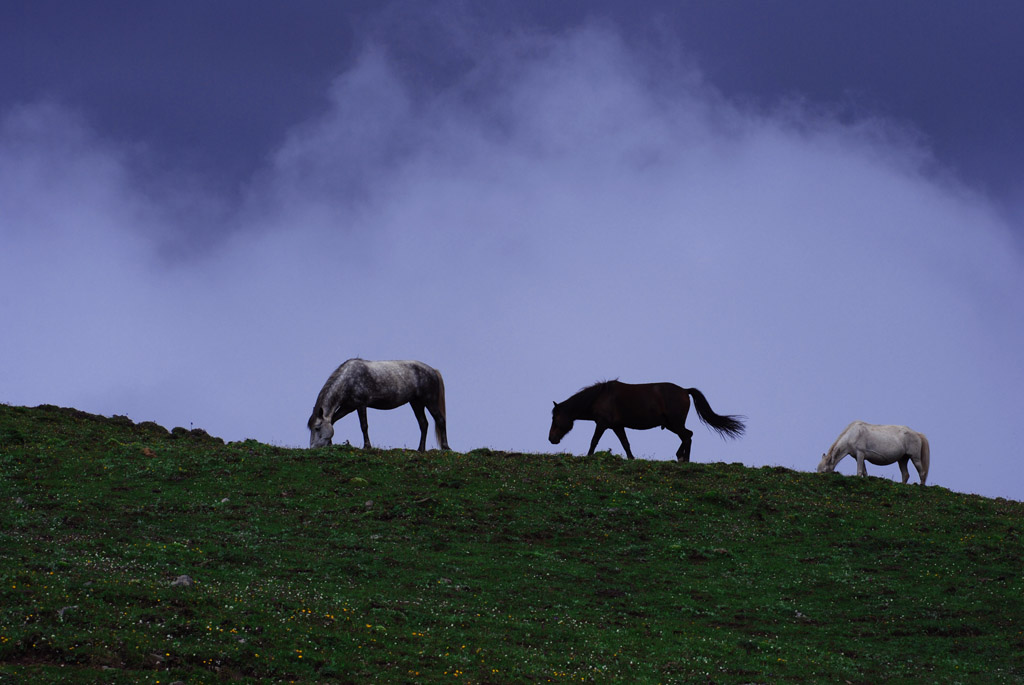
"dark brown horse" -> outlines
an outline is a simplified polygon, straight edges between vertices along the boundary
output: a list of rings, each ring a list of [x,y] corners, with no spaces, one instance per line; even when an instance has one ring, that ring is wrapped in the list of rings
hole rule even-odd
[[[688,462],[693,434],[685,425],[691,397],[700,420],[724,437],[737,437],[743,434],[745,427],[740,416],[718,415],[713,412],[703,394],[695,388],[683,388],[671,383],[627,384],[615,380],[595,384],[583,389],[561,403],[554,402],[549,440],[556,445],[572,428],[576,419],[596,421],[596,427],[588,453],[591,457],[604,431],[611,428],[618,437],[629,459],[634,459],[625,432],[626,428],[643,430],[659,427],[669,430],[679,436],[682,442],[676,453],[678,461]]]

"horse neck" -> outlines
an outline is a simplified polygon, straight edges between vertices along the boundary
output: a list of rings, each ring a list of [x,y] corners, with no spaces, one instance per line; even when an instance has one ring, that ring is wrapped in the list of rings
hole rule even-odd
[[[826,454],[830,467],[833,468],[845,457],[849,450],[851,438],[850,434],[854,428],[864,422],[858,421],[853,421],[843,430],[829,448]]]
[[[838,439],[837,439],[829,449],[827,453],[829,460],[829,462],[833,468],[851,451],[851,443],[842,436]]]
[[[324,416],[330,420],[330,416],[334,413],[343,402],[344,390],[348,382],[347,376],[357,370],[358,363],[364,361],[359,359],[349,359],[336,369],[327,380],[317,399],[317,407],[323,411]]]
[[[583,419],[587,420],[592,418],[592,407],[597,398],[605,389],[605,383],[601,383],[584,389],[575,394],[563,402],[560,406],[567,416],[573,420],[579,419]]]

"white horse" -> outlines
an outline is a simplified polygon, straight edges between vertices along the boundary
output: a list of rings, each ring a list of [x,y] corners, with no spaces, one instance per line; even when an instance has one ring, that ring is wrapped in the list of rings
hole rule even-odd
[[[411,405],[420,428],[419,452],[425,451],[428,424],[424,408],[434,417],[436,438],[441,449],[449,450],[446,433],[446,415],[444,381],[439,371],[419,361],[368,361],[360,359],[350,359],[338,367],[327,380],[317,398],[315,406],[307,424],[310,431],[310,448],[330,445],[334,433],[333,424],[352,411],[357,411],[364,440],[364,449],[371,449],[368,433],[367,408],[387,410],[406,404]]]
[[[902,482],[906,484],[909,478],[908,461],[912,461],[919,474],[921,486],[925,484],[929,469],[930,457],[929,443],[926,436],[902,425],[875,425],[855,420],[843,431],[822,458],[817,468],[817,472],[832,472],[839,461],[849,455],[857,459],[857,475],[867,476],[865,461],[878,465],[888,465],[898,461],[902,476]]]

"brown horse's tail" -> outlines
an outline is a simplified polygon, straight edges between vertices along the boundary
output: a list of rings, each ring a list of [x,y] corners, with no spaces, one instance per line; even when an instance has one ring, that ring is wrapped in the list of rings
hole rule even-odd
[[[716,431],[723,437],[736,438],[742,435],[746,429],[742,419],[746,417],[730,415],[719,415],[714,412],[703,394],[697,388],[686,388],[685,390],[692,398],[694,406],[701,421]]]

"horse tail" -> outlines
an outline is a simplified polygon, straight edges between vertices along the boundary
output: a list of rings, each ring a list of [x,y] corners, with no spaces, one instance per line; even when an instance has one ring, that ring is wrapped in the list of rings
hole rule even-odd
[[[930,465],[930,447],[929,442],[925,435],[919,433],[921,441],[921,448],[920,459],[922,467],[922,470],[919,474],[921,481],[921,485],[925,485]]]
[[[697,388],[686,388],[685,390],[692,398],[694,406],[701,421],[724,437],[736,438],[742,435],[746,429],[742,419],[745,417],[732,415],[719,415],[714,412],[703,394]]]
[[[434,424],[435,432],[435,437],[438,443],[439,447],[445,445],[447,441],[445,433],[443,431],[446,424],[446,413],[445,390],[444,382],[441,372],[435,369],[438,385],[437,409],[441,418],[443,419],[443,423],[439,423],[435,418]]]

